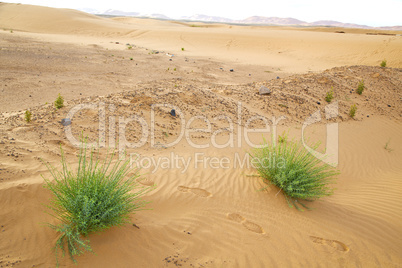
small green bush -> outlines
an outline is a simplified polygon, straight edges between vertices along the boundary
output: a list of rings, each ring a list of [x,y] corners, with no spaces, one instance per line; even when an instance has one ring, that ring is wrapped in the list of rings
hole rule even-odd
[[[26,110],[25,115],[25,120],[27,123],[31,122],[32,114],[29,110]]]
[[[326,95],[325,100],[329,103],[331,102],[334,97],[333,87],[331,87],[331,90],[326,93]]]
[[[363,95],[362,94],[365,88],[364,81],[365,80],[361,80],[359,83],[357,90],[357,92],[359,95]]]
[[[297,209],[302,210],[299,206],[300,205],[308,209],[310,209],[300,201],[312,201],[324,196],[332,195],[333,190],[328,186],[334,182],[339,171],[310,154],[301,144],[295,141],[290,141],[280,142],[276,145],[268,144],[264,141],[263,147],[254,150],[252,157],[254,165],[265,183],[269,184],[273,184],[279,188],[283,193],[290,207],[294,205]],[[318,146],[318,143],[314,148],[315,150]]]
[[[183,51],[186,49],[182,48],[180,49]]]
[[[55,102],[54,103],[55,107],[58,109],[62,108],[63,106],[64,108],[64,99],[61,95],[60,92]]]
[[[386,67],[387,63],[387,61],[385,60],[383,60],[380,65],[382,67]]]
[[[55,250],[57,259],[59,248],[65,255],[65,243],[72,260],[76,262],[74,256],[79,255],[87,251],[92,251],[89,241],[85,238],[88,234],[124,224],[129,221],[129,215],[144,206],[146,202],[138,199],[151,189],[151,187],[140,187],[136,179],[139,176],[137,172],[125,180],[126,175],[131,171],[129,159],[124,162],[118,161],[113,164],[114,154],[101,161],[92,148],[88,155],[86,143],[83,143],[79,153],[78,168],[76,172],[72,171],[68,165],[62,149],[61,154],[62,171],[58,171],[49,164],[45,164],[54,180],[45,179],[45,188],[49,189],[53,194],[50,205],[47,206],[51,215],[62,222],[58,225],[48,225],[61,234],[56,243]]]
[[[350,107],[349,116],[353,118],[354,118],[355,114],[357,110],[357,108],[356,104],[354,104]]]

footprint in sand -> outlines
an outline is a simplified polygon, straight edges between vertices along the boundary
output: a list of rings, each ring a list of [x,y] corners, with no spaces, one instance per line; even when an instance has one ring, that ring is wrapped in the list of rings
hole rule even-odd
[[[313,236],[310,236],[310,237],[312,241],[313,242],[317,244],[330,246],[331,247],[335,249],[343,252],[347,252],[349,251],[349,247],[345,244],[339,241],[335,240],[331,240]]]
[[[147,186],[154,186],[154,181],[148,178],[145,178],[137,180],[140,184]]]
[[[178,186],[177,189],[182,192],[190,192],[198,196],[203,197],[208,197],[212,195],[211,193],[203,189],[197,188],[192,188],[184,186]]]
[[[263,228],[257,224],[254,223],[249,221],[245,218],[239,214],[235,213],[231,213],[227,215],[227,218],[233,221],[240,223],[247,229],[251,231],[256,233],[263,234],[264,232]]]

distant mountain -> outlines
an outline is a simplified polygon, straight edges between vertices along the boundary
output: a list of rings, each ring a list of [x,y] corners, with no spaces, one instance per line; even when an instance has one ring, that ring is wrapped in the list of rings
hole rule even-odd
[[[226,18],[213,16],[209,16],[200,14],[197,14],[189,17],[181,17],[182,21],[183,20],[200,21],[211,22],[230,23],[236,22],[234,20]]]
[[[97,14],[107,15],[120,16],[138,16],[141,14],[138,12],[128,12],[117,10],[109,9],[107,10]]]
[[[263,24],[282,25],[308,25],[308,23],[303,21],[298,20],[293,18],[287,18],[269,17],[253,16],[240,21],[240,23],[253,24]]]
[[[171,20],[172,19],[162,14],[153,14],[147,15],[146,13],[145,15],[141,15],[141,16],[150,18],[163,19],[167,20]]]
[[[376,29],[385,30],[389,30],[402,31],[402,26],[374,27],[369,26],[328,20],[324,20],[312,22],[307,22],[292,18],[267,17],[259,16],[254,16],[241,20],[235,20],[227,18],[214,16],[210,16],[201,14],[197,14],[192,16],[182,16],[179,20],[195,21],[208,22],[224,23],[247,24],[269,25],[288,26],[315,26],[351,28]],[[129,12],[117,10],[110,9],[105,11],[100,11],[93,9],[85,8],[80,10],[92,14],[98,14],[114,16],[122,16],[141,17],[161,19],[172,20],[172,19],[162,14],[145,14],[138,12]]]
[[[335,27],[354,28],[363,28],[367,29],[372,28],[374,28],[369,26],[363,25],[347,23],[344,23],[336,21],[320,20],[322,21],[318,21],[314,22],[308,24],[311,26],[330,26]]]

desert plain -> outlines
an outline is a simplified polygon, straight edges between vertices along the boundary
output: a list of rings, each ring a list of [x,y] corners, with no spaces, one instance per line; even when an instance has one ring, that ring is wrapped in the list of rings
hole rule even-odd
[[[149,203],[146,208],[132,215],[129,224],[90,235],[91,246],[96,254],[87,253],[77,258],[77,266],[66,256],[60,259],[60,267],[402,267],[402,134],[402,32],[361,29],[249,26],[170,21],[122,17],[101,17],[74,10],[15,4],[0,3],[0,267],[54,267],[56,263],[53,247],[59,235],[45,223],[57,224],[57,220],[44,211],[52,193],[43,187],[43,177],[51,177],[44,162],[60,167],[60,144],[73,168],[78,150],[71,141],[83,134],[93,142],[103,141],[104,150],[115,147],[137,157],[132,164],[142,167],[139,184],[156,187],[144,197]],[[319,151],[325,154],[329,125],[336,126],[337,164],[340,174],[334,187],[334,194],[311,203],[312,210],[302,212],[289,207],[283,194],[274,186],[267,186],[247,162],[248,153],[265,139],[285,133],[298,140],[309,136],[309,142],[322,142]],[[59,93],[64,97],[65,107],[56,110],[53,104]],[[362,96],[355,92],[362,79],[366,85]],[[324,99],[332,87],[335,99],[329,104]],[[26,109],[32,113],[32,121],[28,123],[23,119]],[[72,115],[71,126],[63,126],[60,121]],[[265,96],[258,93],[263,85],[272,91]],[[353,119],[348,113],[354,103],[358,107]],[[244,131],[264,128],[265,133]],[[387,60],[387,67],[379,67],[382,60]],[[123,140],[128,146],[120,149]],[[175,108],[176,116],[170,114]]]

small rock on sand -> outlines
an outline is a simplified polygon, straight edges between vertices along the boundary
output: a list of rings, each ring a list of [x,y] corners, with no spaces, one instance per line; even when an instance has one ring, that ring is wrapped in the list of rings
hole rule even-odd
[[[268,88],[264,86],[261,86],[259,90],[259,94],[262,95],[267,95],[271,94],[271,90]]]

